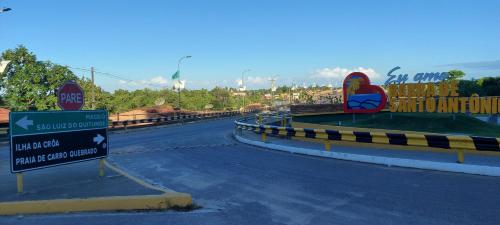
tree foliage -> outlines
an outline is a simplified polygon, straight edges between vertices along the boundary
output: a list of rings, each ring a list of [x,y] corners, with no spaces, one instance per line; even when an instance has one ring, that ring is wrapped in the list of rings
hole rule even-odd
[[[115,105],[111,104],[112,94],[103,90],[102,88],[96,85],[92,84],[91,80],[87,78],[82,78],[77,80],[77,82],[83,90],[85,98],[85,104],[83,108],[84,110],[93,109],[106,109],[112,111],[116,110]]]
[[[5,71],[1,75],[1,85],[5,101],[13,110],[45,110],[56,109],[56,104],[57,100],[56,96],[57,88],[67,81],[72,80],[77,80],[77,77],[68,68],[54,64],[48,61],[37,61],[36,56],[23,46],[20,46],[15,49],[5,51],[2,55],[2,59],[11,60]]]
[[[489,77],[482,79],[481,90],[482,90],[482,94],[486,96],[500,96],[500,77]]]
[[[500,77],[486,77],[476,80],[461,80],[460,79],[458,89],[459,87],[459,95],[462,96],[470,96],[473,94],[477,94],[481,96],[500,96]]]
[[[158,90],[146,88],[132,91],[120,89],[110,93],[95,85],[88,78],[79,78],[67,67],[55,64],[49,61],[39,61],[35,55],[22,45],[14,49],[9,49],[2,53],[2,58],[11,62],[0,76],[0,82],[1,104],[14,110],[57,110],[57,88],[67,81],[74,80],[81,86],[85,93],[85,102],[84,109],[106,109],[113,113],[126,111],[138,108],[155,106],[159,102],[176,108],[178,99],[178,92],[166,89]],[[211,109],[215,110],[232,109],[237,109],[244,105],[258,103],[270,105],[272,101],[263,96],[271,93],[269,89],[247,90],[244,95],[233,88],[216,87],[210,90],[205,89],[197,90],[181,90],[181,108],[189,110],[202,110]],[[477,80],[460,80],[459,85],[460,96],[469,96],[476,93],[482,96],[500,96],[500,77],[490,77]],[[325,86],[311,88],[299,88],[293,92],[298,92],[302,102],[313,103],[313,92],[332,89]],[[290,86],[279,86],[273,96],[281,96],[285,102],[292,92]],[[458,70],[453,70],[449,72],[451,79],[461,79],[465,74]]]
[[[465,75],[466,74],[462,71],[460,70],[450,70],[448,73],[448,79],[451,80],[458,80],[462,79]]]

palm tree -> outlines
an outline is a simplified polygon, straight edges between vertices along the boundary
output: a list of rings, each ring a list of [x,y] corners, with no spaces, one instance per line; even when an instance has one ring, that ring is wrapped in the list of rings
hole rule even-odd
[[[353,78],[349,80],[347,91],[348,96],[350,95],[354,95],[356,91],[360,88],[361,78]]]

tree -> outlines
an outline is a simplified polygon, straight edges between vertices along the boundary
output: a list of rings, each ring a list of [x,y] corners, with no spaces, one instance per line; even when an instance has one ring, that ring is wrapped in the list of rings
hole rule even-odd
[[[465,76],[465,73],[463,71],[459,70],[450,70],[448,73],[448,79],[451,80],[459,80]]]
[[[124,90],[117,90],[111,93],[105,91],[86,78],[78,79],[72,71],[64,66],[55,64],[48,61],[38,61],[36,55],[20,44],[17,48],[7,50],[2,53],[2,58],[11,61],[4,72],[0,73],[0,103],[10,106],[14,110],[48,110],[59,109],[56,105],[57,99],[57,89],[64,83],[70,80],[76,81],[82,88],[85,94],[85,102],[84,109],[92,109],[92,93],[95,93],[95,109],[108,109],[111,113],[122,112],[143,107],[153,107],[159,98],[164,99],[164,105],[177,105],[178,93],[174,91],[165,89],[161,90],[149,89],[144,89],[132,91]],[[221,88],[217,87],[209,91],[205,89],[197,90],[182,90],[181,95],[182,108],[188,110],[202,110],[210,108],[220,110],[227,108],[239,108],[243,102],[243,96],[235,94],[238,90],[231,88]],[[246,91],[245,104],[259,103],[268,104],[273,101],[264,99],[264,94],[269,93],[268,89]],[[289,92],[289,87],[283,86],[278,88],[276,95],[284,94]]]
[[[94,91],[95,95],[95,99],[94,106],[95,104],[95,109],[106,109],[110,111],[110,112],[114,112],[117,110],[116,105],[111,103],[111,95],[110,93],[105,91],[100,87],[94,84],[93,85],[91,80],[87,78],[81,78],[76,82],[80,85],[84,92],[85,98],[85,104],[83,108],[84,109],[88,110],[92,109],[92,94]]]
[[[56,97],[57,88],[67,81],[72,80],[77,80],[77,77],[66,67],[55,64],[48,61],[44,62],[37,60],[36,56],[22,45],[14,49],[9,49],[2,53],[2,58],[12,61],[1,75],[1,87],[4,92],[5,102],[14,110],[51,110],[56,109],[57,95]]]
[[[482,79],[481,86],[482,94],[485,96],[500,96],[500,77],[487,77]]]
[[[213,97],[211,103],[215,109],[219,109],[220,110],[228,107],[232,107],[233,106],[229,105],[229,101],[231,97],[231,93],[226,89],[225,88],[215,87],[215,88],[211,90],[211,94]]]
[[[473,80],[460,80],[458,84],[458,92],[460,96],[470,96],[473,94],[481,94],[481,87],[477,81]]]
[[[128,110],[132,108],[131,105],[130,97],[131,95],[129,91],[128,90],[118,89],[119,90],[115,90],[111,98],[110,104],[113,105],[114,111],[115,112],[123,112]]]

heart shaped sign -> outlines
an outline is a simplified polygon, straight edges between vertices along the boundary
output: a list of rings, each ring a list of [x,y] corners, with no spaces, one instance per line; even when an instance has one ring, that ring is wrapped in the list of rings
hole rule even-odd
[[[367,75],[363,73],[359,72],[353,72],[347,76],[344,80],[343,85],[343,100],[344,112],[349,113],[375,113],[381,111],[385,106],[387,99],[387,97],[384,91],[381,87],[375,85],[371,85],[370,81]]]

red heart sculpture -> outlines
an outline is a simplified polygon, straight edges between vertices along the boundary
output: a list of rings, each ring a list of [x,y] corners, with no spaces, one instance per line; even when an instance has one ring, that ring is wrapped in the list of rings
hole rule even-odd
[[[387,99],[387,97],[384,91],[381,87],[375,85],[371,85],[370,81],[367,75],[363,73],[359,72],[353,72],[347,76],[344,80],[343,85],[343,98],[344,102],[343,104],[344,112],[349,113],[375,113],[381,111],[385,106]]]

